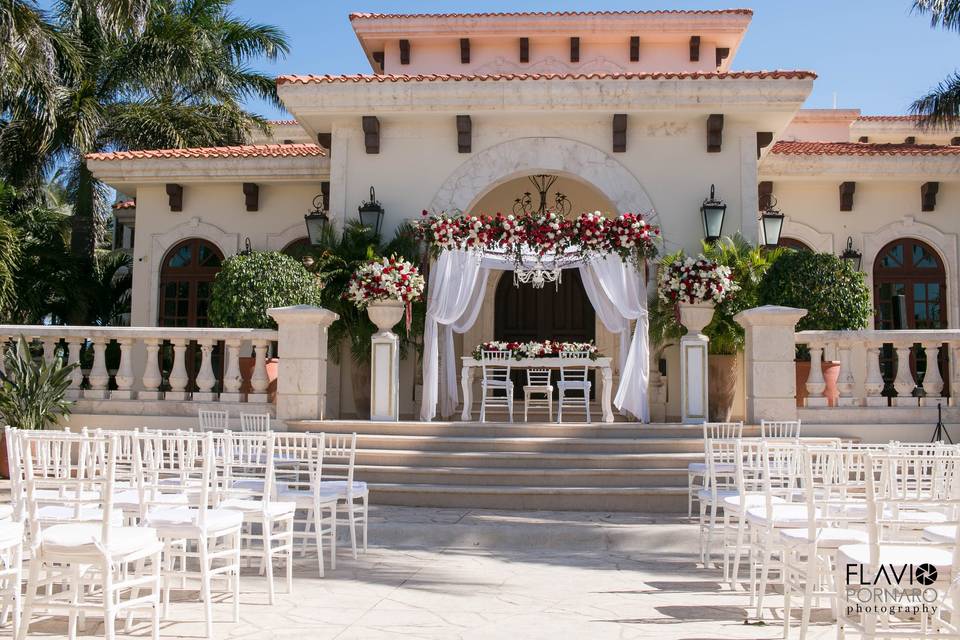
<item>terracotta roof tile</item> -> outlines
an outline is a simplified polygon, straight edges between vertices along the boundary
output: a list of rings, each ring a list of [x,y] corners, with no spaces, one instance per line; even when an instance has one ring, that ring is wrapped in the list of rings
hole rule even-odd
[[[294,119],[275,119],[273,120],[267,120],[267,123],[274,126],[299,126],[299,122]]]
[[[820,155],[843,156],[947,156],[960,155],[960,146],[924,144],[884,143],[827,142],[779,141],[774,146],[771,152],[780,155]]]
[[[882,122],[886,121],[895,122],[901,121],[910,122],[918,121],[918,117],[913,115],[862,115],[857,118],[858,121],[871,121]]]
[[[406,19],[429,18],[465,18],[488,17],[541,16],[594,16],[617,15],[716,15],[731,14],[753,16],[752,9],[734,9],[702,10],[618,10],[596,11],[559,11],[537,12],[533,11],[511,12],[471,12],[459,13],[455,12],[430,14],[426,13],[391,14],[387,13],[355,12],[349,15],[350,20],[373,19]]]
[[[112,208],[115,210],[136,209],[136,201],[131,199],[117,202],[112,205]]]
[[[767,71],[696,72],[576,73],[509,73],[487,74],[422,74],[418,75],[390,74],[377,75],[367,74],[341,75],[287,75],[279,76],[276,81],[278,85],[291,84],[374,83],[488,81],[553,80],[662,80],[687,79],[815,79],[817,75],[813,71],[793,70],[771,70]]]
[[[173,158],[183,159],[192,158],[243,158],[266,157],[296,157],[325,156],[326,152],[317,144],[278,144],[191,148],[93,153],[86,156],[88,160],[102,161],[136,159]]]

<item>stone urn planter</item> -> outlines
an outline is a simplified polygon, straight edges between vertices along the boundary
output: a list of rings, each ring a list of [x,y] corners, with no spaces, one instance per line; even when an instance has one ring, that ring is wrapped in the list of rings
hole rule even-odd
[[[705,302],[694,304],[682,303],[678,304],[680,319],[681,324],[687,329],[690,334],[701,334],[703,330],[711,321],[714,313],[714,304]]]
[[[367,306],[367,311],[371,320],[378,328],[382,332],[391,332],[394,326],[403,319],[406,306],[404,302],[397,300],[390,300],[386,301],[379,301],[371,303]]]
[[[728,422],[731,420],[737,377],[737,355],[708,355],[708,392],[709,420],[716,422]]]

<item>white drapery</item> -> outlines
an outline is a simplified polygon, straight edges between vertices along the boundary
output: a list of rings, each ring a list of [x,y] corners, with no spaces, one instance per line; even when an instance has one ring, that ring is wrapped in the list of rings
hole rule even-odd
[[[453,414],[458,400],[458,389],[453,332],[464,333],[472,327],[480,311],[490,269],[511,271],[515,264],[507,256],[487,253],[480,254],[458,250],[447,250],[442,252],[430,273],[424,338],[423,385],[421,419],[427,421],[436,417],[438,402],[443,417]],[[649,407],[647,399],[649,348],[645,282],[634,266],[613,255],[608,255],[586,262],[565,257],[563,268],[579,268],[587,296],[606,328],[619,336],[620,383],[614,401],[615,406],[643,422],[649,422]],[[630,321],[636,321],[632,339],[630,333]],[[440,376],[441,362],[444,370]]]

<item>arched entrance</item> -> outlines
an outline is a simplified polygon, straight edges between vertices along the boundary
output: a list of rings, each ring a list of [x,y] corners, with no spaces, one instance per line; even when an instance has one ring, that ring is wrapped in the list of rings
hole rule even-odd
[[[885,245],[878,254],[873,266],[873,293],[875,313],[875,329],[941,329],[947,327],[946,308],[946,270],[938,253],[923,241],[912,238],[900,238]],[[894,377],[894,356],[892,346],[884,346],[881,356],[881,368],[889,390]],[[926,370],[926,360],[922,351],[915,352],[911,359],[911,370],[921,378]],[[944,375],[946,370],[946,352],[942,348],[939,355],[941,374],[948,385],[948,376]],[[902,300],[905,311],[905,326],[901,326],[901,319],[896,317],[899,304],[898,299]],[[945,386],[944,395],[949,393]]]
[[[805,251],[812,252],[813,250],[810,246],[801,240],[794,238],[781,236],[779,243],[779,247],[792,249],[796,251]]]

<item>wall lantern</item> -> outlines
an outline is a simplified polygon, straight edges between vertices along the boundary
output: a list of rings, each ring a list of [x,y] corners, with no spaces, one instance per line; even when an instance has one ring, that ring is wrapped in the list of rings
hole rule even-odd
[[[309,240],[311,245],[316,246],[322,244],[325,235],[325,231],[329,224],[329,219],[326,212],[326,205],[323,194],[319,194],[313,200],[313,209],[304,216],[306,226]]]
[[[846,244],[846,247],[840,256],[842,259],[849,262],[858,273],[861,269],[862,253],[854,249],[852,237],[848,237]]]
[[[369,201],[363,203],[358,209],[360,221],[363,226],[372,230],[379,237],[382,221],[385,211],[381,205],[376,199],[374,186],[370,186],[370,197]]]
[[[764,210],[761,213],[760,219],[763,230],[764,240],[764,245],[769,249],[776,248],[779,244],[785,216],[776,207],[777,202],[774,196],[768,195]]]
[[[715,186],[712,184],[710,188],[710,194],[709,198],[704,200],[700,209],[701,211],[704,230],[704,236],[707,242],[712,242],[717,240],[721,236],[724,217],[727,206],[723,201],[715,199]]]

